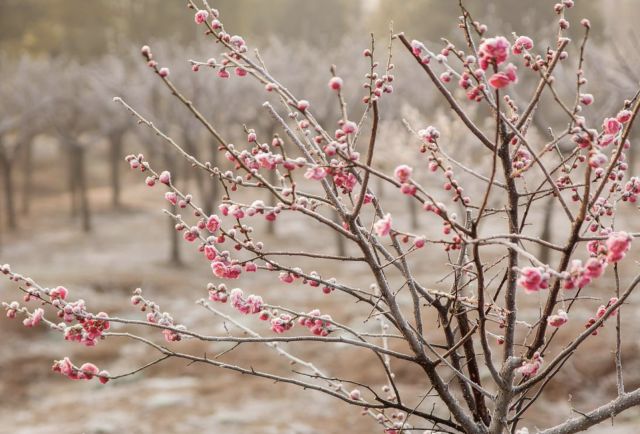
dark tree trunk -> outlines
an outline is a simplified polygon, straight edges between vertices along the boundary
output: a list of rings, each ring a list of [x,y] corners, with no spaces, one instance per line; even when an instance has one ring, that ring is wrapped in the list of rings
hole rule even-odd
[[[552,195],[550,195],[546,202],[544,210],[543,223],[543,227],[542,231],[540,235],[541,240],[549,242],[552,236],[552,220],[554,208],[555,201],[555,197]],[[547,264],[550,262],[550,256],[551,252],[550,248],[544,245],[540,245],[539,258],[542,263]]]
[[[407,196],[408,205],[410,218],[410,223],[412,230],[414,230],[418,229],[420,225],[419,226],[418,210],[417,201],[412,197],[411,196]]]
[[[92,227],[91,224],[91,216],[89,195],[88,188],[88,182],[86,174],[86,149],[80,145],[75,145],[75,152],[76,156],[75,160],[76,164],[77,194],[79,202],[82,226],[83,231],[90,232]]]
[[[32,176],[33,172],[33,137],[28,137],[23,144],[24,148],[23,172],[22,193],[22,214],[26,216],[30,214],[33,186],[32,182],[33,180]]]
[[[65,143],[68,155],[67,161],[69,165],[68,172],[68,187],[70,198],[70,213],[72,218],[75,218],[78,214],[79,205],[78,200],[76,175],[75,171],[77,170],[77,162],[78,156],[74,149],[74,145],[71,143]]]
[[[2,178],[4,194],[5,207],[7,226],[9,230],[13,230],[17,229],[17,219],[15,205],[15,198],[14,194],[12,162],[5,148],[0,143],[0,167],[2,174]]]
[[[112,204],[113,208],[121,208],[121,168],[123,157],[123,141],[124,131],[115,131],[109,135],[110,147],[110,172],[112,196]]]
[[[340,233],[336,231],[335,234],[336,245],[337,251],[337,255],[342,256],[346,256],[346,249],[345,238]],[[337,212],[333,210],[333,219],[338,225],[342,225],[342,222]]]

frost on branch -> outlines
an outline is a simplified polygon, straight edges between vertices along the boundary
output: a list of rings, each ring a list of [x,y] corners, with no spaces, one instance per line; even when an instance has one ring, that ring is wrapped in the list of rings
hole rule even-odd
[[[189,135],[174,138],[169,127],[153,121],[125,97],[114,101],[171,153],[160,159],[156,151],[126,155],[126,162],[164,206],[173,229],[198,256],[196,266],[207,270],[209,280],[193,291],[197,306],[212,315],[210,323],[196,324],[169,305],[156,303],[152,290],[135,289],[130,300],[133,309],[122,317],[89,311],[90,301],[75,299],[66,287],[46,288],[4,266],[0,269],[26,296],[3,304],[8,319],[21,318],[26,327],[48,327],[67,340],[93,347],[105,339],[127,338],[157,354],[157,358],[133,371],[112,375],[89,362],[76,366],[66,357],[54,362],[53,370],[73,379],[116,380],[171,358],[186,360],[200,368],[212,366],[320,392],[356,407],[386,434],[417,432],[527,433],[524,423],[559,434],[588,428],[640,402],[640,390],[625,391],[622,364],[622,333],[630,329],[623,312],[640,278],[633,277],[634,233],[630,224],[640,186],[627,160],[633,146],[632,128],[640,106],[638,92],[598,108],[607,114],[600,116],[586,76],[585,56],[591,23],[582,20],[582,41],[569,40],[573,2],[565,0],[548,11],[555,27],[550,45],[525,35],[507,34],[482,24],[461,4],[459,44],[443,39],[442,47],[391,33],[386,41],[374,38],[357,59],[366,69],[358,86],[333,64],[314,95],[297,95],[245,38],[226,28],[223,16],[206,2],[189,1],[195,25],[209,42],[205,58],[188,60],[189,71],[236,93],[250,79],[266,101],[257,110],[271,123],[266,127],[259,116],[243,123],[235,143],[226,138],[228,132],[202,112],[179,82],[180,71],[148,45],[140,50],[145,67],[208,136],[216,158],[203,158],[188,147]],[[588,344],[608,349],[618,393],[582,418],[554,422],[530,419],[550,383],[574,393],[562,380]],[[437,92],[443,117],[394,108],[405,98],[395,62],[402,56],[418,74],[409,84],[414,95],[427,86]],[[190,192],[172,165],[180,157],[217,188],[220,196],[206,206],[206,190]],[[292,364],[275,372],[234,357],[238,347],[266,348]],[[319,367],[323,355],[348,351],[354,362],[362,360],[375,372],[364,380],[339,364]],[[217,349],[217,356],[187,352],[189,339]],[[540,127],[540,113],[549,111],[563,123]],[[337,253],[325,248],[330,238],[339,240]],[[278,227],[278,237],[262,232],[263,227]],[[401,137],[402,149],[386,138]],[[407,112],[406,119],[392,117]]]

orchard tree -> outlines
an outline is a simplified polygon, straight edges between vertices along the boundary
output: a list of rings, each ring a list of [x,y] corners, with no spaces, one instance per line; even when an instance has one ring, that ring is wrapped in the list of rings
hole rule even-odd
[[[47,288],[3,265],[1,270],[25,293],[24,300],[3,303],[9,318],[22,317],[26,327],[45,326],[89,347],[105,339],[127,338],[157,353],[158,358],[129,372],[115,373],[65,357],[53,363],[53,370],[70,378],[107,383],[170,359],[181,359],[309,389],[339,399],[375,419],[384,433],[436,432],[565,434],[582,431],[640,404],[640,390],[626,386],[622,347],[634,329],[622,317],[640,279],[628,257],[636,233],[628,232],[640,188],[640,179],[628,173],[626,157],[640,104],[640,92],[633,92],[603,119],[590,114],[598,104],[589,91],[584,54],[589,39],[590,21],[572,15],[573,0],[564,0],[554,6],[554,41],[548,47],[525,35],[502,34],[476,20],[462,4],[458,26],[464,45],[446,41],[439,49],[400,33],[390,35],[388,43],[365,47],[361,59],[368,67],[359,84],[345,81],[335,68],[323,90],[333,96],[338,112],[319,121],[314,100],[301,96],[274,76],[267,60],[251,52],[244,38],[224,26],[219,13],[205,2],[188,1],[197,26],[221,51],[190,63],[196,73],[213,72],[222,81],[236,84],[252,78],[262,85],[268,98],[261,108],[277,125],[282,142],[273,142],[269,128],[248,124],[242,141],[233,143],[200,111],[161,55],[144,45],[141,52],[149,71],[201,125],[230,166],[199,160],[170,132],[120,96],[114,99],[141,127],[149,129],[177,155],[218,182],[223,193],[216,213],[208,213],[182,186],[158,151],[126,156],[130,168],[141,173],[149,187],[163,190],[175,231],[199,252],[214,275],[197,304],[229,327],[221,335],[187,326],[140,288],[134,290],[130,302],[144,314],[126,319],[91,310],[91,301],[77,300],[66,287]],[[430,83],[440,95],[439,103],[458,119],[453,126],[404,123],[417,152],[388,172],[376,168],[383,118],[398,85],[392,56],[407,56],[422,75],[408,84],[416,94]],[[589,342],[610,351],[615,393],[601,404],[557,423],[530,417],[551,383],[576,374],[571,365]],[[304,345],[314,345],[326,351],[355,350],[378,367],[376,382],[363,383],[339,366],[322,367],[295,354]],[[308,248],[304,238],[282,249],[276,239],[267,243],[253,227],[258,218],[282,224],[283,242],[296,235],[289,222],[303,221],[305,234],[340,235],[347,248],[338,255]],[[229,359],[240,346],[265,345],[294,364],[287,375]],[[302,285],[311,297],[314,290],[354,305],[355,317],[341,318],[341,313],[299,308]],[[254,272],[287,295],[282,306],[240,287]],[[423,208],[424,232],[412,231],[396,205],[405,196]],[[187,351],[183,339],[230,346],[216,358]],[[546,137],[531,130],[541,111],[564,118],[564,126],[551,128]],[[539,238],[539,221],[551,199],[558,209],[549,239]],[[341,279],[314,271],[317,263],[328,263],[343,274]],[[372,180],[380,179],[394,192],[381,199]],[[140,327],[159,332],[165,342],[139,334]],[[367,275],[368,287],[350,283],[352,274]],[[566,36],[569,26],[583,32],[577,43]],[[560,66],[574,69],[574,76],[558,79]],[[232,101],[214,97],[207,101],[224,109]],[[411,385],[395,373],[412,367]],[[553,251],[542,260],[536,254],[542,245]],[[359,104],[347,104],[347,95],[359,93]],[[570,392],[592,394],[582,383]],[[462,126],[467,130],[462,147],[458,136]],[[264,192],[276,198],[272,204],[264,201]],[[252,316],[264,323],[242,319]]]

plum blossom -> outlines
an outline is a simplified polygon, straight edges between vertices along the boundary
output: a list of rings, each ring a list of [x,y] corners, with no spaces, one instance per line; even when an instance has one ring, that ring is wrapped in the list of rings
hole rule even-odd
[[[480,46],[478,51],[480,67],[484,70],[487,70],[490,64],[494,64],[497,66],[501,64],[507,59],[510,46],[509,40],[502,36],[486,39]]]
[[[339,77],[336,76],[331,78],[328,84],[328,87],[333,90],[337,91],[341,90],[341,89],[343,85],[343,79]]]
[[[426,128],[418,131],[418,135],[427,143],[435,143],[440,136],[440,132],[434,127],[433,126],[429,126]]]
[[[521,36],[516,39],[512,48],[512,54],[517,55],[522,54],[526,50],[530,50],[533,48],[534,44],[532,39],[526,36]]]
[[[561,309],[559,309],[555,315],[552,315],[548,317],[547,321],[550,326],[558,328],[568,322],[568,316],[567,312]]]
[[[539,371],[543,363],[543,359],[538,351],[533,356],[531,360],[523,361],[521,367],[517,368],[517,372],[518,372],[525,377],[529,378],[535,376]]]
[[[42,308],[38,308],[33,311],[33,312],[29,317],[24,319],[23,323],[26,327],[30,327],[29,328],[38,326],[42,320],[44,315],[44,311]]]
[[[165,193],[165,199],[175,206],[178,202],[178,197],[176,193],[172,191]]]
[[[374,229],[377,235],[381,237],[388,236],[391,230],[392,222],[391,214],[386,214],[383,218],[377,221],[374,225]]]
[[[220,218],[216,215],[214,214],[209,217],[206,222],[206,228],[210,233],[214,233],[220,228],[221,222]]]
[[[409,166],[404,164],[396,167],[394,171],[394,176],[397,181],[401,183],[405,183],[408,182],[411,177],[413,169]]]
[[[549,274],[543,269],[539,267],[524,267],[520,272],[520,276],[518,279],[518,284],[524,288],[526,292],[530,293],[539,291],[548,287]]]
[[[624,258],[624,257],[629,250],[631,245],[632,237],[628,233],[620,231],[622,232],[615,232],[611,233],[605,243],[608,250],[607,253],[607,261],[611,263],[617,262]]]
[[[317,166],[312,167],[308,168],[304,175],[305,179],[321,180],[326,177],[327,173],[327,170],[323,167]]]
[[[234,288],[229,295],[229,299],[233,307],[240,312],[244,314],[255,314],[260,312],[264,303],[262,297],[253,294],[246,297],[245,298],[242,290],[238,288]]]
[[[208,11],[204,10],[198,10],[195,15],[194,18],[196,24],[203,24],[207,19],[209,15]]]
[[[516,76],[517,67],[510,62],[503,72],[498,72],[492,75],[489,79],[489,84],[493,87],[497,89],[503,88],[507,86],[512,83],[517,83],[517,74]]]

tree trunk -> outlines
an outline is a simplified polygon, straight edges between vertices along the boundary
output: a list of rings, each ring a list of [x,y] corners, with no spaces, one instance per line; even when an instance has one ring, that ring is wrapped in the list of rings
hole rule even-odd
[[[110,147],[110,172],[111,178],[112,204],[113,208],[121,208],[121,178],[120,173],[122,162],[123,139],[124,133],[123,131],[115,131],[109,135]]]
[[[69,165],[68,172],[68,187],[70,198],[70,213],[72,218],[76,217],[78,213],[77,186],[75,170],[77,169],[77,159],[78,157],[74,149],[73,143],[66,143],[65,145],[67,149],[68,156],[67,161]]]
[[[412,196],[407,196],[408,207],[409,211],[411,229],[414,230],[418,229],[420,225],[419,224],[418,211],[417,202]]]
[[[552,236],[552,220],[554,208],[555,201],[555,197],[552,195],[550,195],[546,202],[544,210],[543,223],[543,227],[542,232],[540,236],[541,240],[549,242]],[[544,245],[540,245],[540,249],[538,257],[542,263],[547,264],[550,262],[550,256],[551,252],[550,248]]]
[[[91,219],[90,204],[86,171],[86,149],[80,145],[76,145],[75,148],[76,157],[77,191],[80,209],[83,232],[91,232]]]
[[[33,172],[33,138],[29,137],[24,142],[23,178],[22,187],[22,214],[26,216],[30,214],[31,206],[32,190],[33,180],[32,176]]]
[[[5,148],[0,143],[0,168],[2,172],[2,178],[4,189],[5,210],[6,214],[7,226],[11,231],[17,229],[17,219],[15,207],[15,202],[13,180],[13,174],[11,161]]]

